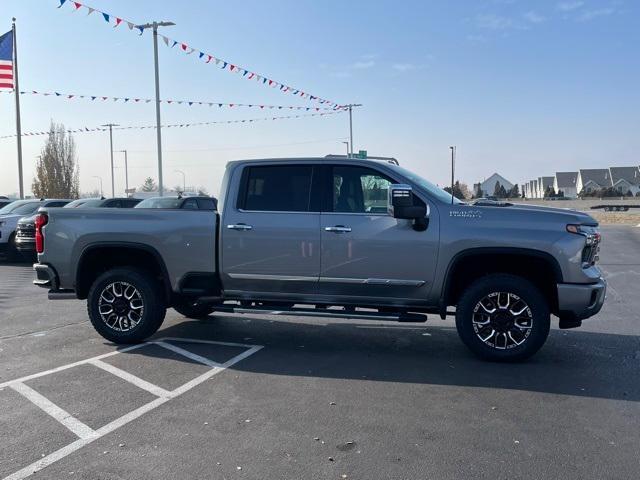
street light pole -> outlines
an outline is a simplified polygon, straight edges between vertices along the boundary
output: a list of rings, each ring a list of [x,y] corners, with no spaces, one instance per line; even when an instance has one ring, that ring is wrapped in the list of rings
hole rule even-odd
[[[103,195],[103,189],[102,178],[99,176],[92,176],[92,178],[94,178],[99,179],[100,183],[100,196],[102,199]]]
[[[452,194],[451,202],[453,206],[454,200],[454,178],[455,164],[455,160],[456,146],[450,146],[451,154],[451,196]]]
[[[184,172],[185,171],[179,170],[174,170],[174,172],[182,174],[183,178],[183,194],[186,190],[186,176]]]
[[[160,22],[154,21],[154,22],[137,26],[143,29],[152,28],[153,32],[154,59],[155,75],[156,114],[157,147],[158,165],[158,180],[159,196],[163,196],[162,152],[160,107],[159,74],[158,45],[158,27],[172,26],[176,24],[172,22]]]
[[[114,174],[113,145],[112,128],[115,126],[120,126],[117,124],[110,123],[102,125],[104,127],[109,127],[110,149],[111,172],[112,199],[115,196],[115,187]]]
[[[352,157],[353,155],[353,150],[354,146],[353,141],[353,128],[352,113],[352,109],[355,107],[360,107],[363,105],[361,104],[347,104],[349,105],[344,105],[344,108],[347,108],[349,113],[349,119],[350,141],[350,153],[348,153],[348,157]]]
[[[128,167],[127,150],[125,149],[126,150],[121,150],[118,152],[123,153],[124,153],[125,169],[125,196],[128,195],[127,189],[128,190],[129,189],[128,178]]]

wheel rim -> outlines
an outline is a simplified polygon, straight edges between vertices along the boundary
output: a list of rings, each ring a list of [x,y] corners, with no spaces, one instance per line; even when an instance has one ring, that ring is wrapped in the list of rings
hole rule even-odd
[[[114,330],[120,332],[124,332],[129,331],[135,328],[141,320],[144,313],[144,304],[141,293],[132,285],[126,282],[118,281],[109,284],[101,291],[98,308],[101,319],[105,325]]]
[[[472,323],[475,334],[485,345],[498,350],[504,350],[520,346],[529,338],[533,325],[533,317],[531,309],[519,296],[509,292],[493,292],[482,298],[476,305],[473,311]]]

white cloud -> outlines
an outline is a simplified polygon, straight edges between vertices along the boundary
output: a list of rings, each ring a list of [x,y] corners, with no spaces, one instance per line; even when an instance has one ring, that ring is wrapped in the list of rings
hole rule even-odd
[[[367,60],[365,61],[359,61],[355,62],[352,66],[352,68],[357,69],[366,69],[371,68],[375,66],[375,62],[372,60]]]
[[[592,10],[585,11],[578,16],[577,21],[589,21],[596,18],[610,15],[615,13],[615,9],[608,7],[609,8],[604,8]]]
[[[476,24],[479,28],[491,30],[505,30],[510,29],[516,27],[512,19],[508,17],[502,16],[495,14],[482,14],[475,17]]]
[[[526,20],[532,23],[536,24],[544,22],[546,19],[545,17],[533,11],[526,12],[523,16]]]
[[[580,8],[584,6],[584,2],[579,0],[575,0],[573,1],[564,1],[557,4],[556,7],[559,10],[565,12],[569,12]]]
[[[416,65],[409,63],[397,63],[392,65],[393,69],[399,72],[405,72],[413,70],[417,68]]]

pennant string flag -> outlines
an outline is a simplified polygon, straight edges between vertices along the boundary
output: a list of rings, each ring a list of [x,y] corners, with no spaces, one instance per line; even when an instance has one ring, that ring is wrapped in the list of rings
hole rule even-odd
[[[172,48],[179,44],[179,50],[189,55],[197,51],[199,60],[203,60],[206,57],[205,63],[209,64],[213,61],[215,65],[220,66],[220,69],[229,71],[231,73],[242,73],[241,78],[249,80],[254,80],[266,86],[273,88],[277,88],[280,92],[294,95],[306,100],[312,101],[331,108],[338,109],[345,109],[346,107],[330,100],[322,98],[286,84],[256,73],[235,63],[231,63],[216,56],[199,49],[194,48],[185,42],[180,42],[161,34],[159,34],[166,46]],[[88,15],[95,11],[100,13],[104,19],[106,23],[114,23],[114,28],[120,25],[123,21],[134,26],[138,29],[141,36],[144,32],[144,28],[138,24],[122,17],[118,17],[82,3],[75,1],[71,2],[74,12],[84,8],[88,10]],[[60,8],[67,3],[67,0],[58,0],[59,4],[57,8]]]
[[[318,107],[282,105],[259,104],[247,103],[235,103],[208,101],[162,99],[160,103],[194,106],[203,106],[223,108],[223,107],[232,108],[236,107],[266,109],[288,110],[311,111],[330,111],[339,109],[328,107]],[[84,99],[94,102],[98,99],[104,101],[111,100],[115,102],[122,102],[127,103],[131,100],[136,103],[146,103],[155,102],[155,99],[147,98],[123,97],[118,97],[64,93],[55,91],[21,90],[19,95],[46,96],[68,100]],[[4,91],[0,90],[0,93],[12,93],[9,91]]]
[[[294,119],[333,115],[339,113],[344,113],[344,109],[327,112],[281,116],[277,116],[247,119],[227,120],[191,123],[173,124],[162,125],[161,128],[188,128],[193,127],[227,124],[237,124],[252,123],[264,121],[270,121]],[[106,132],[110,129],[103,127],[96,127],[92,128],[82,127],[83,128],[67,129],[66,133]],[[145,126],[123,126],[113,127],[113,130],[132,130],[157,129],[156,125],[147,125]],[[48,135],[49,131],[37,131],[22,133],[22,137],[41,136]],[[16,138],[16,134],[10,135],[0,136],[0,139]]]

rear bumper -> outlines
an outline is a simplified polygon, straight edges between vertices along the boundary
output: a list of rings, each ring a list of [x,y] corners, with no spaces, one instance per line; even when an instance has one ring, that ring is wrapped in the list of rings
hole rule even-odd
[[[35,279],[33,281],[34,285],[53,290],[58,290],[59,284],[58,276],[55,270],[50,266],[46,264],[37,263],[33,265],[35,275]]]
[[[597,283],[591,284],[557,284],[559,315],[560,319],[566,323],[577,322],[590,317],[598,313],[602,308],[605,298],[607,285],[605,280],[600,278]]]

